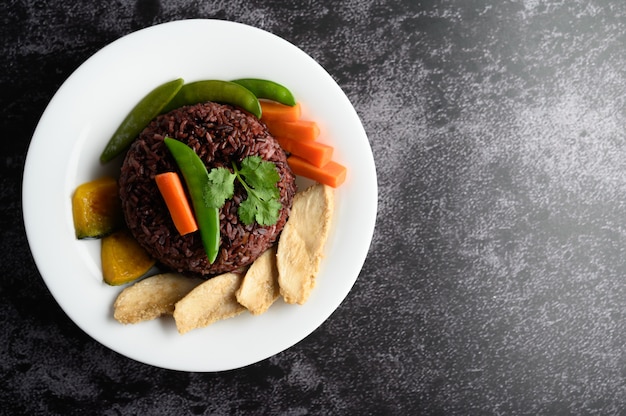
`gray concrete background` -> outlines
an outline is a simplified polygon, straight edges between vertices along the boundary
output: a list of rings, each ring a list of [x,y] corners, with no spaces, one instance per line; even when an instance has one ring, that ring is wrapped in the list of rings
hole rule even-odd
[[[273,414],[280,415],[347,414],[502,415],[623,414],[626,407],[626,226],[626,151],[624,98],[626,94],[626,3],[617,0],[553,1],[532,0],[364,1],[160,1],[74,2],[22,0],[0,4],[2,51],[0,63],[2,147],[0,163],[0,257],[4,272],[0,282],[0,414],[76,414],[87,408],[100,415],[139,414]],[[126,359],[89,338],[66,317],[47,290],[31,258],[21,218],[21,180],[27,147],[39,117],[61,83],[88,57],[113,40],[145,26],[184,18],[217,18],[245,23],[275,33],[301,48],[323,65],[344,89],[364,123],[376,161],[380,189],[378,221],[368,258],[352,292],[326,323],[295,347],[250,367],[218,374],[184,373],[158,369]]]

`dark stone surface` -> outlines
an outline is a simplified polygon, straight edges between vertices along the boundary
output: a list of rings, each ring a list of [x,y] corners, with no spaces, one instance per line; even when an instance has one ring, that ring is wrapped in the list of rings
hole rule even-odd
[[[620,0],[524,1],[483,0],[342,2],[301,1],[153,1],[78,2],[10,0],[0,4],[2,51],[0,63],[2,155],[0,162],[0,251],[3,276],[0,280],[0,414],[74,414],[85,408],[102,415],[150,414],[369,414],[488,415],[623,414],[626,407],[626,138],[626,53],[626,4]],[[89,338],[66,317],[46,288],[32,260],[21,217],[21,180],[27,147],[39,117],[61,83],[89,56],[118,37],[152,24],[191,17],[224,19],[254,25],[287,39],[319,61],[341,85],[361,117],[375,154],[380,188],[379,217],[370,252],[358,281],[340,308],[319,329],[291,349],[250,367],[218,374],[186,373],[157,369],[122,357]]]

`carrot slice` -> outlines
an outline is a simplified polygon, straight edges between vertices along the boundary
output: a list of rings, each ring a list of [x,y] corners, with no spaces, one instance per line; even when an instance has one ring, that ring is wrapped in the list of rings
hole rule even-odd
[[[263,100],[259,100],[261,105],[262,113],[261,119],[264,121],[268,120],[272,120],[295,121],[300,119],[301,115],[301,108],[300,103],[297,102],[294,106],[290,106],[279,103],[275,101]]]
[[[284,150],[292,154],[300,157],[317,167],[322,167],[327,164],[331,160],[334,148],[331,146],[314,141],[304,141],[285,138],[280,137],[276,137],[276,139]]]
[[[336,188],[342,184],[346,180],[347,169],[346,167],[334,161],[330,161],[323,167],[317,167],[298,156],[292,155],[287,160],[294,174],[308,178],[320,183]]]
[[[320,132],[319,126],[315,121],[303,120],[290,121],[274,120],[265,120],[265,123],[272,135],[297,140],[304,140],[313,141],[319,136]]]
[[[177,173],[173,172],[167,172],[155,175],[156,184],[164,199],[176,228],[181,235],[185,235],[198,230],[197,223],[186,195],[181,181]]]

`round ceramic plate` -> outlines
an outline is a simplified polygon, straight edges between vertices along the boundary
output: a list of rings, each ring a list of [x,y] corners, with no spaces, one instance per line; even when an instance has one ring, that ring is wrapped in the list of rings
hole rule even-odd
[[[127,35],[99,51],[78,68],[61,87],[50,102],[35,131],[26,160],[23,188],[23,209],[28,240],[37,266],[53,296],[70,318],[83,330],[97,341],[117,352],[138,361],[167,369],[204,372],[234,369],[260,361],[287,349],[307,336],[326,320],[347,296],[359,274],[369,249],[374,229],[377,209],[377,183],[372,151],[360,120],[346,96],[328,73],[306,53],[283,39],[262,30],[241,24],[214,20],[187,20],[158,25]],[[122,287],[110,287],[101,281],[100,242],[75,239],[71,211],[71,196],[78,185],[106,174],[116,174],[120,164],[101,165],[98,158],[109,138],[130,109],[148,92],[159,84],[180,77],[187,82],[205,79],[227,80],[246,77],[271,79],[289,87],[303,107],[303,118],[317,120],[321,130],[320,140],[335,146],[334,160],[348,167],[348,179],[336,192],[336,204],[333,227],[325,248],[325,257],[312,294],[305,305],[289,305],[279,299],[265,314],[254,316],[247,312],[180,336],[171,317],[124,326],[114,319],[112,306]]]

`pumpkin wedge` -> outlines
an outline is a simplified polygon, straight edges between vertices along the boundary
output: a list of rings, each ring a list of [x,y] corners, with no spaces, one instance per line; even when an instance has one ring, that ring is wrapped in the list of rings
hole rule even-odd
[[[101,238],[110,234],[123,225],[123,215],[120,200],[118,194],[118,188],[117,181],[111,177],[103,177],[98,179],[84,183],[78,186],[72,197],[72,211],[75,230],[75,234],[78,239],[95,238]]]
[[[103,276],[105,282],[110,285],[120,285],[128,283],[137,279],[145,274],[151,269],[155,262],[139,244],[127,229],[122,229],[102,239],[101,256]]]

